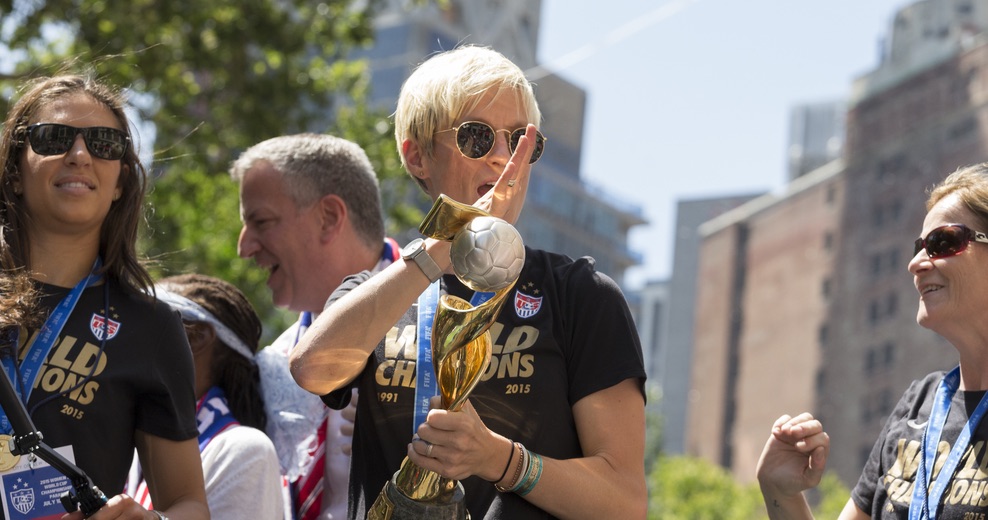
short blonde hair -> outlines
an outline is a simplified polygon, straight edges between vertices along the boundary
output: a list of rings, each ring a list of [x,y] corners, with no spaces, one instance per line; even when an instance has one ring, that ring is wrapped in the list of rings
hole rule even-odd
[[[483,96],[493,91],[517,96],[528,118],[528,122],[537,125],[541,122],[541,113],[534,95],[533,85],[525,76],[522,70],[502,54],[488,47],[468,45],[436,54],[418,66],[404,83],[399,94],[396,111],[394,115],[396,144],[403,166],[408,167],[402,149],[403,142],[410,140],[418,145],[424,156],[432,158],[435,132],[452,128],[454,122],[465,113],[475,108]]]

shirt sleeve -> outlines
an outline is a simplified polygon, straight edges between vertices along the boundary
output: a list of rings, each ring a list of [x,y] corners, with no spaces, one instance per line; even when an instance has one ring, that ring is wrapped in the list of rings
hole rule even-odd
[[[195,419],[194,367],[190,347],[178,314],[164,307],[164,303],[159,303],[154,310],[155,323],[149,328],[148,341],[144,347],[148,348],[146,376],[138,380],[138,400],[136,410],[136,427],[149,434],[176,441],[187,440],[198,436]]]
[[[567,355],[570,389],[570,402],[574,403],[589,395],[617,384],[626,379],[635,379],[644,398],[645,371],[641,344],[634,321],[626,300],[616,282],[605,274],[595,270],[591,259],[583,258],[573,263],[565,285],[563,300],[572,306],[573,317],[567,342],[571,347]]]
[[[211,518],[215,520],[240,520],[246,518],[262,520],[279,520],[283,519],[284,509],[278,460],[272,442],[260,431],[246,426],[236,426],[225,431],[214,438],[201,453],[207,497]]]

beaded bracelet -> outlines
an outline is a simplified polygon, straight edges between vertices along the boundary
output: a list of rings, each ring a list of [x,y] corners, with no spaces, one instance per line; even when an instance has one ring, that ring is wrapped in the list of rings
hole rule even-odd
[[[528,477],[528,475],[531,470],[532,461],[531,452],[521,444],[521,446],[523,453],[524,467],[524,471],[519,472],[521,478],[517,478],[509,489],[510,492],[517,492],[524,483],[524,482]]]
[[[520,481],[522,470],[525,465],[525,453],[528,451],[518,442],[514,442],[513,446],[517,447],[519,452],[518,463],[511,481],[505,486],[500,486],[499,484],[495,484],[495,488],[500,492],[511,492],[513,487]]]

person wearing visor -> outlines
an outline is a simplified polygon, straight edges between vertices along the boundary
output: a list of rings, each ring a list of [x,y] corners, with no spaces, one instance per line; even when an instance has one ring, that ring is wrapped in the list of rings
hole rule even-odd
[[[136,245],[145,202],[146,173],[131,140],[124,99],[120,92],[88,76],[65,75],[31,80],[11,108],[0,132],[0,288],[4,325],[13,325],[14,337],[0,346],[0,361],[45,443],[77,465],[109,499],[91,519],[205,519],[209,516],[197,447],[192,358],[179,316],[152,296],[153,280],[137,256]],[[52,467],[38,464],[33,456],[13,456],[8,449],[13,427],[4,419],[0,423],[0,480],[4,510],[19,514],[18,518],[57,518],[66,512],[59,500],[44,500],[45,493],[69,482]],[[150,511],[122,493],[135,448],[148,476],[156,510]],[[80,520],[84,511],[76,511],[65,518]]]
[[[405,457],[419,467],[463,483],[467,510],[474,519],[616,518],[645,519],[647,506],[644,466],[644,372],[641,347],[631,313],[615,281],[595,269],[593,258],[573,258],[527,247],[521,273],[490,329],[493,342],[493,359],[461,411],[442,410],[438,396],[423,423],[415,419],[415,409],[421,409],[414,382],[429,368],[417,362],[418,348],[428,344],[417,331],[420,317],[428,323],[428,304],[417,303],[421,295],[442,291],[469,301],[474,294],[451,273],[450,242],[428,238],[405,247],[402,258],[373,277],[359,275],[348,278],[290,356],[292,372],[298,383],[336,409],[346,404],[351,388],[359,388],[350,483],[350,519],[363,518]],[[466,46],[432,56],[415,70],[402,86],[395,115],[397,148],[407,172],[434,201],[443,195],[514,224],[522,211],[531,171],[549,142],[536,128],[541,116],[531,84],[518,67],[494,49]]]
[[[988,162],[958,169],[930,191],[926,206],[927,212],[920,237],[915,240],[914,255],[908,265],[918,297],[917,323],[945,338],[959,353],[959,364],[951,370],[935,372],[911,383],[889,417],[839,518],[843,520],[878,518],[889,519],[982,518],[987,510],[983,491],[986,482],[984,446],[988,443],[988,422],[982,420],[988,407],[988,323],[984,316],[988,305]],[[760,457],[757,475],[770,519],[807,519],[813,517],[802,492],[819,484],[826,464],[831,442],[820,421],[807,412],[791,417],[785,414],[776,421]]]
[[[285,518],[278,458],[273,444],[264,432],[266,420],[258,369],[254,357],[262,331],[262,325],[254,309],[239,289],[224,280],[198,274],[186,274],[161,279],[155,287],[156,297],[181,314],[195,363],[198,439],[207,496],[212,520],[238,520],[246,518],[261,520],[279,520]],[[129,493],[147,507],[151,506],[146,484],[139,477],[140,467],[135,463],[128,484],[133,486]]]

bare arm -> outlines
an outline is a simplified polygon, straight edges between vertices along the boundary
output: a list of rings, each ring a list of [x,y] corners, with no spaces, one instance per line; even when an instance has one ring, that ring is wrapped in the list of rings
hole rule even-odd
[[[208,509],[197,439],[177,442],[150,435],[138,430],[135,438],[145,479],[148,484],[155,510],[171,520],[209,520],[210,514]],[[106,505],[92,516],[90,520],[118,519],[139,520],[155,520],[159,517],[143,507],[131,497],[121,494],[109,498]],[[83,511],[76,511],[61,517],[65,520],[83,520]]]
[[[606,518],[645,519],[647,509],[647,493],[644,470],[644,448],[645,428],[644,401],[636,380],[628,379],[612,387],[599,391],[580,400],[573,407],[578,433],[584,454],[583,458],[564,460],[546,459],[542,477],[533,491],[526,497],[534,504],[560,518],[582,518],[589,519]]]
[[[173,441],[145,433],[138,430],[136,434],[137,449],[155,508],[171,520],[190,519],[208,520],[210,517],[208,509],[200,457],[197,440]]]
[[[292,351],[290,357],[290,366],[293,377],[302,388],[318,395],[323,395],[341,387],[356,378],[364,367],[370,354],[380,341],[429,285],[429,281],[416,265],[399,260],[350,291],[322,312]],[[426,239],[426,251],[442,269],[449,270],[449,242]]]

